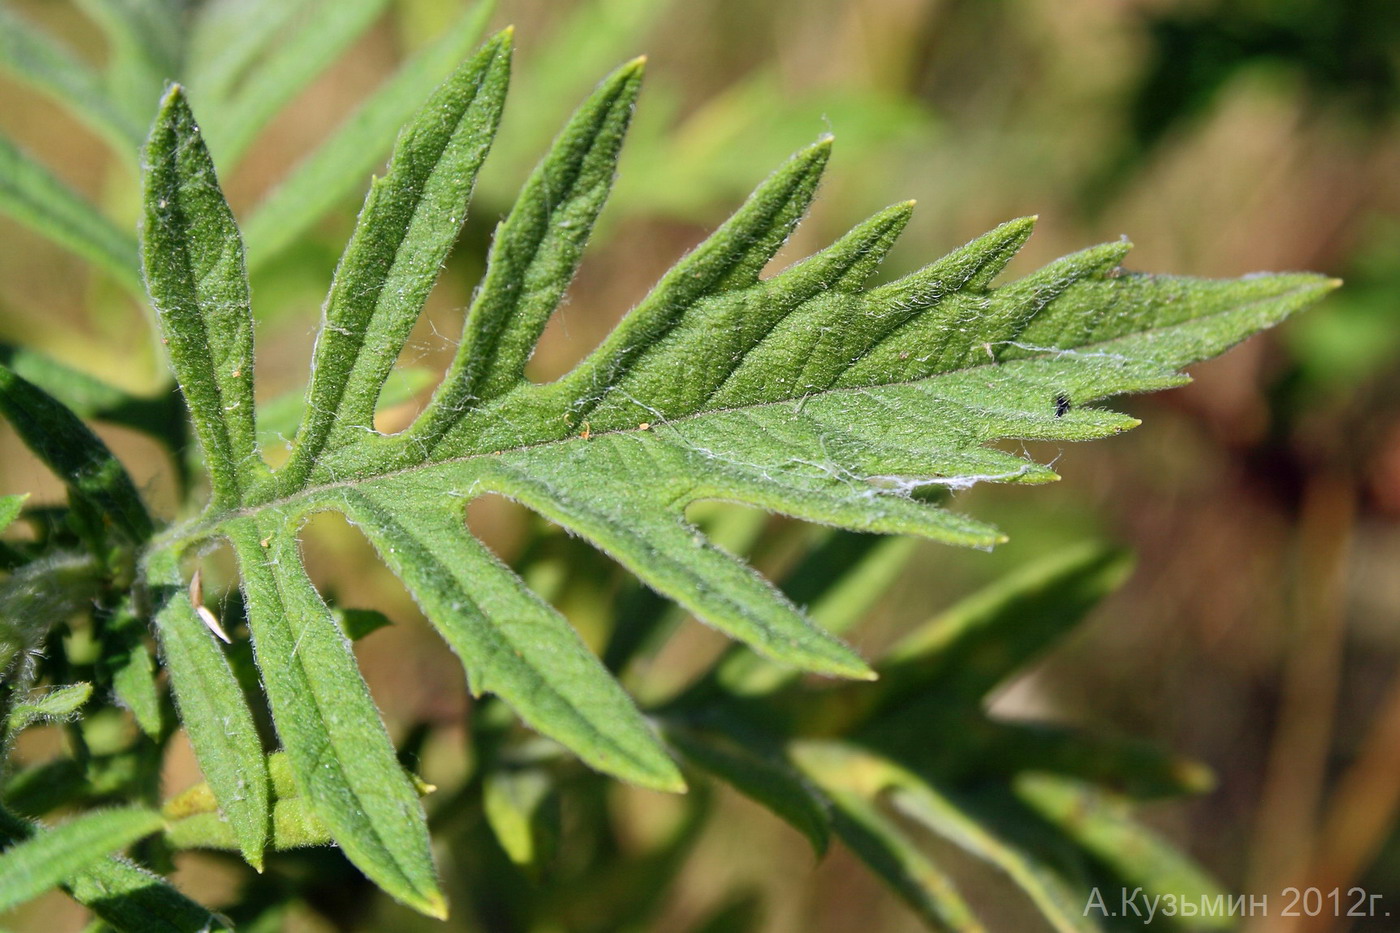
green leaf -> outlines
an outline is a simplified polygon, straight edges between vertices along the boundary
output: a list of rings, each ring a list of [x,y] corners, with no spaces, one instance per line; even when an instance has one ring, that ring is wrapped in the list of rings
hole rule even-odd
[[[410,59],[367,100],[258,205],[245,226],[250,268],[256,268],[294,242],[330,209],[341,203],[382,160],[384,142],[416,111],[425,97],[475,45],[494,9],[494,1],[480,0],[460,16],[437,41]]]
[[[640,88],[643,60],[639,59],[620,69],[604,81],[576,113],[526,183],[512,211],[495,232],[484,278],[468,311],[463,342],[436,398],[422,432],[427,443],[435,443],[455,413],[493,400],[522,383],[525,364],[578,267],[588,237],[611,188],[615,167]]]
[[[306,406],[309,416],[301,424],[289,464],[280,473],[284,489],[300,485],[327,445],[343,444],[373,431],[373,416],[379,393],[396,357],[383,350],[402,347],[458,234],[474,180],[497,129],[508,81],[512,34],[508,31],[493,38],[445,82],[400,135],[386,176],[373,182],[355,231],[339,263],[326,304],[325,325],[318,336]]]
[[[184,406],[172,388],[163,394],[149,397],[133,395],[28,348],[0,344],[0,363],[54,397],[82,418],[124,426],[145,434],[161,442],[173,453],[182,448],[187,437]]]
[[[357,667],[348,642],[302,569],[294,529],[285,528],[274,514],[227,524],[226,530],[239,558],[260,671],[275,723],[301,794],[307,797],[349,859],[390,895],[429,916],[445,917],[446,905],[436,881],[424,815],[415,790],[397,763],[394,749]]]
[[[28,494],[0,495],[0,531],[3,531],[19,517],[25,502],[28,498]]]
[[[144,135],[139,120],[132,120],[106,92],[102,78],[41,31],[13,12],[9,5],[0,5],[0,66],[22,81],[51,96],[108,143],[122,159],[134,161]],[[10,174],[0,170],[0,176]]]
[[[253,330],[249,292],[239,232],[218,184],[208,152],[178,84],[166,94],[145,151],[146,176],[142,255],[146,281],[176,378],[189,405],[210,472],[215,505],[238,502],[266,471],[256,444],[253,392]]]
[[[41,696],[15,705],[10,709],[6,730],[8,734],[13,735],[36,723],[68,720],[92,695],[92,686],[86,682],[54,688]]]
[[[98,662],[99,674],[107,678],[119,702],[131,712],[141,730],[148,736],[158,740],[162,735],[165,726],[160,689],[156,680],[156,664],[145,642],[147,626],[125,601],[107,619],[103,627],[103,646]]]
[[[26,667],[27,656],[42,645],[52,627],[67,620],[90,605],[100,594],[104,578],[103,567],[91,554],[57,552],[29,562],[17,568],[0,581],[0,682],[12,690],[26,690],[32,681],[29,673],[16,674],[16,669]]]
[[[518,184],[542,148],[546,146],[568,114],[568,104],[593,85],[599,75],[618,62],[645,50],[649,33],[675,4],[675,0],[579,0],[558,7],[558,15],[550,18],[548,34],[535,38],[531,64],[516,80],[516,103],[511,116],[511,134],[500,141],[499,162],[509,169],[496,177],[494,187],[483,192],[489,203],[505,203],[515,192],[504,186]],[[489,175],[482,184],[493,182]]]
[[[93,263],[110,274],[122,285],[139,294],[141,290],[136,260],[137,250],[135,241],[98,212],[95,207],[0,134],[0,210],[56,243]]]
[[[109,523],[133,542],[141,542],[152,533],[152,521],[129,475],[103,442],[67,406],[0,364],[0,413],[9,421],[26,445],[58,475],[75,499],[88,503],[105,523]]]
[[[825,802],[782,757],[780,752],[765,748],[751,736],[726,736],[715,730],[699,730],[673,725],[666,730],[667,738],[695,765],[732,785],[735,789],[761,804],[787,822],[805,836],[819,857],[826,852],[830,834],[830,818]]]
[[[892,769],[890,799],[896,809],[975,857],[998,869],[1026,895],[1053,929],[1061,933],[1097,933],[1099,925],[1084,912],[1085,899],[1081,892],[1067,884],[1042,860],[999,835],[977,819],[975,812],[942,794],[932,785],[901,769]]]
[[[536,871],[550,857],[559,833],[559,802],[554,779],[545,768],[501,768],[488,771],[483,778],[482,789],[484,814],[499,843],[514,864]]]
[[[685,789],[682,778],[629,698],[559,613],[521,585],[517,577],[465,531],[463,514],[444,510],[419,488],[408,494],[396,485],[384,492],[369,486],[341,496],[340,506],[368,537],[391,568],[406,583],[426,615],[458,655],[466,669],[473,693],[497,693],[531,726],[566,745],[592,766],[642,785],[672,791]]]
[[[881,661],[880,710],[897,708],[911,696],[935,684],[940,693],[978,699],[1025,666],[1060,637],[1076,626],[1103,597],[1118,588],[1131,570],[1134,561],[1126,552],[1088,542],[1017,570],[945,612],[899,641]]]
[[[207,933],[214,930],[232,930],[231,924],[183,895],[160,876],[119,858],[115,857],[98,862],[67,881],[65,887],[73,898],[118,930],[139,930],[143,933]]]
[[[910,219],[910,203],[884,209],[821,252],[767,279],[761,276],[812,202],[831,147],[823,139],[783,164],[724,225],[678,263],[581,365],[555,383],[531,383],[524,370],[538,336],[565,293],[609,190],[640,79],[639,61],[616,71],[584,102],[536,169],[495,236],[483,280],[467,313],[461,350],[428,407],[407,430],[387,435],[374,430],[375,405],[461,225],[472,182],[494,134],[507,78],[508,36],[501,35],[450,77],[400,135],[387,175],[373,185],[326,302],[302,423],[287,463],[265,484],[252,431],[247,295],[237,234],[179,91],[170,96],[149,148],[151,206],[143,252],[179,376],[216,477],[214,501],[203,514],[168,532],[161,544],[185,548],[223,537],[235,545],[264,690],[299,788],[349,859],[393,896],[432,915],[442,912],[420,805],[400,770],[347,641],[302,566],[297,535],[308,514],[334,508],[360,527],[462,660],[472,691],[497,693],[528,723],[598,769],[647,786],[679,790],[680,777],[644,718],[569,624],[468,532],[463,515],[470,498],[493,493],[513,499],[607,553],[658,593],[769,658],[812,673],[868,679],[873,672],[852,650],[686,519],[690,505],[720,499],[864,534],[909,534],[983,548],[1003,539],[995,529],[942,507],[948,492],[982,482],[1047,482],[1051,469],[989,445],[1009,439],[1085,440],[1117,434],[1138,422],[1092,404],[1113,395],[1181,385],[1180,367],[1214,354],[1315,300],[1336,284],[1312,275],[1259,276],[1226,283],[1125,273],[1125,242],[1091,248],[1002,287],[993,284],[1031,232],[1032,220],[1013,220],[907,277],[873,289],[865,285]],[[934,914],[969,929],[961,902],[921,886],[926,869],[866,804],[850,803],[841,818]],[[865,608],[861,593],[835,591],[819,612],[836,627]],[[1068,620],[1033,624],[1018,649],[1023,660]],[[979,662],[966,676],[994,683],[1004,672]],[[199,340],[210,320],[227,321],[209,350]]]
[[[248,78],[225,100],[215,101],[220,119],[210,127],[210,146],[225,165],[235,165],[270,119],[294,96],[299,93],[373,24],[387,4],[387,0],[308,0],[296,4],[295,14],[279,25],[279,41],[248,74]]]
[[[201,767],[247,861],[261,871],[263,849],[267,842],[269,814],[269,789],[262,748],[246,698],[234,673],[212,633],[198,615],[172,549],[154,551],[146,561],[145,574],[162,653],[171,681],[179,713]]]
[[[879,826],[901,846],[915,847],[906,832],[876,811],[877,801],[887,798],[894,808],[975,857],[999,869],[1026,894],[1052,928],[1061,933],[1096,933],[1099,926],[1082,911],[1084,899],[1042,860],[1007,841],[985,825],[966,806],[945,796],[921,777],[880,756],[842,743],[799,743],[793,754],[807,775],[835,800],[837,808],[849,815],[860,814],[863,824]],[[871,864],[909,898],[907,881],[901,883]]]
[[[1040,814],[1065,831],[1130,890],[1139,886],[1150,901],[1164,894],[1178,901],[1199,904],[1220,901],[1227,893],[1190,860],[1153,832],[1129,817],[1125,802],[1077,781],[1053,775],[1024,774],[1014,784],[1018,796]],[[1233,917],[1203,912],[1192,924],[1191,929],[1231,929],[1237,926]]]
[[[786,576],[783,589],[796,604],[804,606],[813,621],[832,632],[845,632],[864,616],[903,570],[917,542],[915,538],[883,537],[836,531],[832,533]],[[733,646],[697,687],[697,695],[709,686],[719,686],[729,694],[754,695],[770,693],[793,681],[795,673],[765,662],[762,658]]]
[[[382,613],[375,610],[348,608],[336,608],[333,613],[339,627],[351,641],[358,641],[381,628],[392,625],[392,620]]]
[[[28,838],[12,845],[0,854],[0,912],[7,911],[52,889],[111,854],[160,829],[163,821],[157,813],[138,809],[121,809],[86,813],[52,829],[41,829]]]
[[[885,764],[859,752],[829,743],[804,743],[793,748],[794,759],[800,768],[831,800],[834,829],[845,844],[920,915],[934,930],[980,932],[985,930],[951,880],[875,802],[885,783]]]
[[[1164,752],[1151,743],[1136,739],[1099,737],[1080,730],[1062,728],[1040,723],[1000,723],[989,754],[1005,773],[1039,771],[1086,780],[1136,799],[1207,793],[1215,787],[1215,778],[1211,770],[1201,763]]]

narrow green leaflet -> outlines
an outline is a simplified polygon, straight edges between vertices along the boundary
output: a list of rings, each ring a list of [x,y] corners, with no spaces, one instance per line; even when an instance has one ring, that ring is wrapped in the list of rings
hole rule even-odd
[[[1201,792],[1211,784],[1207,770],[1136,741],[1106,738],[1047,724],[996,720],[985,713],[986,694],[1021,669],[1077,624],[1102,597],[1120,585],[1132,561],[1119,550],[1088,542],[1028,565],[956,604],[897,643],[876,667],[882,678],[876,684],[815,687],[795,680],[766,686],[765,680],[712,678],[662,708],[663,720],[710,717],[729,735],[744,736],[748,747],[775,746],[829,801],[835,833],[920,912],[935,930],[947,928],[945,856],[933,860],[910,821],[1000,872],[1055,929],[1065,933],[1099,931],[1101,915],[1083,911],[1092,884],[1103,877],[1154,892],[1212,897],[1216,888],[1182,855],[1126,817],[1124,793],[1153,796]],[[799,597],[842,592],[848,581],[866,577],[873,569],[855,557],[877,554],[880,547],[834,537],[811,553],[808,566],[816,569],[845,550],[847,573],[832,568],[811,590],[793,589]],[[752,795],[786,820],[783,802]],[[716,670],[745,670],[728,658]]]
[[[112,857],[93,864],[66,882],[65,887],[72,897],[117,930],[139,930],[143,933],[208,933],[212,931],[233,929],[226,921],[181,893],[164,878],[119,857]]]
[[[162,736],[165,724],[161,693],[156,677],[156,662],[146,644],[147,625],[128,600],[123,602],[104,620],[102,651],[98,661],[99,676],[106,678],[120,704],[131,711],[138,725],[147,736],[157,740]]]
[[[81,418],[125,426],[152,437],[174,452],[182,448],[188,435],[183,404],[171,389],[157,396],[136,396],[28,348],[0,344],[0,363],[55,398]],[[136,255],[134,241],[131,256]]]
[[[989,758],[1001,764],[1007,773],[1026,771],[1046,772],[1091,782],[1137,800],[1207,793],[1215,787],[1216,779],[1211,770],[1200,762],[1169,753],[1149,742],[1129,737],[1105,737],[1074,729],[1033,722],[999,722],[986,752]]]
[[[144,136],[141,121],[131,119],[107,93],[102,77],[37,28],[15,13],[8,4],[0,5],[0,66],[18,79],[53,97],[76,117],[111,145],[120,158],[133,161]],[[0,170],[0,177],[9,173]]]
[[[495,768],[483,776],[482,797],[484,815],[497,839],[513,863],[536,871],[552,853],[559,831],[559,803],[554,779],[545,768]]]
[[[1070,886],[1035,855],[1024,851],[1013,842],[1003,839],[977,819],[976,814],[914,775],[891,766],[890,783],[895,788],[890,795],[893,807],[977,858],[999,869],[1026,894],[1052,928],[1060,933],[1095,933],[1099,928],[1095,920],[1087,917],[1083,908],[1085,899],[1080,891]]]
[[[337,269],[325,309],[325,324],[318,337],[304,418],[289,462],[280,474],[282,489],[296,489],[327,445],[373,432],[373,415],[379,392],[428,295],[465,216],[467,200],[498,125],[508,83],[511,33],[499,34],[446,81],[400,135],[386,176],[373,182],[357,226]]]
[[[826,852],[831,831],[830,818],[826,803],[783,758],[779,750],[763,748],[761,743],[736,741],[716,730],[698,730],[676,725],[666,729],[667,737],[691,763],[725,781],[745,795],[757,801],[782,818],[805,836],[819,857]]]
[[[1056,640],[1080,622],[1092,607],[1122,584],[1134,563],[1127,553],[1092,543],[1076,547],[1007,575],[905,637],[883,658],[880,667],[882,708],[897,708],[908,696],[935,684],[941,692],[980,699],[1009,676],[1018,672]]]
[[[1076,840],[1129,891],[1139,886],[1150,901],[1164,895],[1183,903],[1220,903],[1227,893],[1188,858],[1155,833],[1129,817],[1124,801],[1080,782],[1055,775],[1026,774],[1017,779],[1014,790],[1021,799]],[[1234,929],[1235,917],[1203,911],[1191,924],[1192,929]]]
[[[90,504],[100,518],[133,542],[144,541],[153,531],[152,521],[129,475],[107,447],[72,411],[36,386],[0,364],[0,413],[9,421],[26,445],[58,475],[74,497]]]
[[[382,160],[385,141],[409,118],[438,83],[470,52],[482,33],[494,9],[494,2],[480,0],[458,18],[437,41],[410,59],[351,115],[327,140],[292,171],[255,210],[245,226],[250,270],[254,269],[297,240],[328,211],[349,196]]]
[[[646,48],[648,32],[676,5],[674,0],[582,0],[559,7],[559,16],[551,19],[550,33],[536,39],[536,50],[530,67],[519,76],[510,137],[501,140],[500,161],[507,166],[520,166],[496,178],[497,187],[483,192],[491,203],[506,203],[514,193],[503,186],[517,184],[567,114],[567,106],[605,70]]]
[[[240,234],[219,186],[199,128],[179,86],[168,91],[145,151],[146,182],[142,256],[146,282],[174,371],[189,406],[209,468],[215,505],[238,503],[266,470],[255,442],[253,387],[253,329],[249,292]]]
[[[144,567],[164,663],[168,669],[179,713],[202,770],[245,858],[259,869],[267,839],[270,792],[262,748],[248,704],[235,675],[214,636],[193,605],[173,549],[154,551]]]
[[[783,589],[794,602],[805,607],[813,621],[832,632],[841,633],[853,626],[887,590],[905,566],[917,542],[915,538],[872,536],[835,531],[818,547],[813,549],[799,566],[789,573]],[[733,646],[722,661],[709,672],[707,680],[722,686],[726,692],[748,695],[769,693],[792,681],[797,675],[792,671],[771,665],[752,653]]]
[[[92,696],[92,686],[86,682],[55,688],[39,696],[17,704],[10,709],[5,732],[12,735],[36,723],[67,720],[72,717],[77,711]]]
[[[829,742],[798,744],[792,754],[805,773],[835,801],[838,808],[851,814],[864,813],[867,824],[877,818],[876,802],[886,796],[895,809],[978,858],[999,869],[1025,893],[1054,930],[1064,933],[1097,933],[1099,926],[1083,914],[1083,898],[1053,871],[1033,856],[1025,853],[984,826],[966,808],[942,795],[930,784],[895,763],[854,746]],[[912,886],[907,881],[895,887],[918,907],[917,896],[942,902],[946,895],[941,886],[949,883],[944,880]],[[896,823],[880,815],[892,845],[918,850],[915,840]],[[889,874],[872,861],[872,867],[887,878]],[[859,842],[852,845],[860,853]]]
[[[643,61],[639,59],[612,74],[582,106],[527,181],[513,210],[495,232],[484,280],[468,312],[462,345],[431,410],[436,414],[453,413],[498,397],[523,381],[525,363],[578,267],[588,237],[611,188],[616,164],[640,87]],[[436,426],[426,428],[428,444],[438,439]]]
[[[566,745],[592,766],[644,786],[673,791],[685,789],[683,779],[626,693],[606,671],[563,616],[523,586],[513,572],[465,531],[465,514],[436,503],[429,483],[407,491],[396,483],[385,490],[370,485],[340,494],[336,505],[357,524],[415,596],[426,615],[463,661],[473,693],[499,694],[528,724]]]
[[[302,568],[295,531],[273,512],[259,522],[248,517],[225,526],[239,559],[260,671],[276,725],[298,785],[349,859],[392,896],[430,916],[445,917],[446,903],[437,886],[424,814],[415,789],[398,764],[393,747],[354,660],[349,643]]]
[[[370,27],[386,6],[388,0],[311,0],[298,4],[295,16],[283,25],[279,40],[247,75],[247,79],[225,100],[217,102],[219,117],[217,124],[211,126],[210,145],[225,166],[235,165],[270,119]]]
[[[139,808],[90,812],[51,829],[40,829],[28,838],[11,846],[0,853],[0,913],[8,910],[56,887],[107,856],[160,829],[163,822],[159,814]]]
[[[935,930],[963,933],[985,933],[985,928],[949,878],[875,802],[884,782],[883,763],[850,749],[828,743],[808,743],[794,747],[793,756],[800,769],[830,798],[835,831],[845,844],[917,912]]]
[[[297,535],[310,513],[333,508],[358,525],[461,659],[472,691],[496,693],[532,727],[562,743],[594,768],[649,787],[679,790],[683,781],[649,723],[564,618],[468,533],[464,509],[476,495],[503,494],[604,551],[657,593],[770,659],[807,672],[871,679],[870,666],[819,622],[842,628],[865,607],[857,591],[799,595],[815,605],[809,614],[687,519],[687,508],[703,499],[732,501],[862,534],[907,534],[983,548],[1003,540],[997,529],[945,508],[950,492],[983,482],[1047,483],[1053,470],[990,445],[1007,439],[1086,440],[1120,433],[1138,422],[1094,404],[1109,396],[1181,385],[1181,367],[1215,354],[1317,299],[1336,283],[1304,274],[1211,281],[1125,273],[1126,242],[1092,247],[1003,286],[994,283],[1032,231],[1033,219],[1012,220],[909,276],[872,289],[865,286],[909,220],[911,203],[879,211],[828,248],[771,277],[761,275],[811,205],[831,151],[826,138],[792,156],[708,239],[684,257],[577,368],[552,384],[530,382],[525,367],[544,326],[562,301],[608,195],[642,76],[638,60],[606,77],[566,124],[496,231],[483,279],[467,312],[459,352],[424,412],[404,431],[380,434],[373,421],[385,384],[462,225],[473,183],[495,135],[508,80],[510,36],[503,33],[457,68],[401,132],[385,176],[374,181],[325,303],[302,420],[285,466],[268,478],[256,444],[252,411],[252,328],[240,238],[181,90],[170,92],[148,146],[147,216],[141,254],[172,362],[214,476],[214,500],[202,515],[163,534],[159,546],[172,552],[226,538],[236,551],[262,684],[301,796],[353,863],[396,898],[432,916],[443,913],[421,807],[360,676],[347,637],[305,573]],[[930,873],[867,800],[850,795],[837,820],[884,862],[899,866],[905,890]],[[938,893],[921,908],[957,929],[977,929],[954,894]],[[968,643],[967,692],[988,688],[1006,673]],[[1010,664],[1020,663],[1072,620],[1052,617],[1025,632]],[[1112,560],[1086,568],[1078,605],[1089,605],[1122,568]],[[330,48],[370,4],[339,6],[318,48]],[[932,652],[899,659],[922,687]],[[900,561],[895,548],[864,568],[876,580]],[[782,771],[745,773],[722,764],[754,791]],[[781,700],[800,688],[780,679],[754,688]],[[159,623],[194,638],[188,608]],[[308,39],[296,30],[267,58],[270,64]],[[178,572],[154,576],[177,605]],[[967,629],[1008,636],[991,623]]]
[[[0,210],[56,243],[91,261],[133,292],[140,293],[141,289],[136,259],[137,251],[135,240],[108,220],[90,203],[0,134]]]

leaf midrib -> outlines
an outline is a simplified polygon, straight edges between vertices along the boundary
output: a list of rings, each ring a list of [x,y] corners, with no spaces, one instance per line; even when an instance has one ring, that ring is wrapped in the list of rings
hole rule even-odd
[[[369,475],[361,475],[338,481],[303,487],[294,493],[211,515],[206,513],[183,525],[174,526],[155,540],[152,547],[156,549],[197,538],[218,535],[221,527],[228,522],[295,505],[299,500],[316,498],[331,491],[386,480],[452,464],[460,464],[509,453],[519,453],[561,444],[584,442],[612,435],[638,433],[639,427],[618,427],[591,432],[588,438],[574,433],[511,447],[479,451],[429,462],[418,462]],[[1286,300],[1317,288],[1326,282],[1310,281],[1282,291],[1223,308],[1215,312],[1157,327],[1150,327],[1075,347],[1055,348],[1012,360],[994,360],[909,380],[875,383],[871,385],[832,387],[801,396],[744,405],[708,409],[650,424],[647,431],[724,413],[757,410],[781,405],[804,404],[809,400],[839,394],[858,393],[877,388],[912,386],[951,376],[999,368],[1003,366],[1082,353],[1128,338],[1179,327],[1199,324],[1263,304]],[[557,383],[527,383],[522,391],[543,391]],[[384,440],[407,436],[411,428],[394,435],[379,435]],[[375,442],[371,440],[358,442],[339,449]],[[515,395],[502,396],[502,403]]]

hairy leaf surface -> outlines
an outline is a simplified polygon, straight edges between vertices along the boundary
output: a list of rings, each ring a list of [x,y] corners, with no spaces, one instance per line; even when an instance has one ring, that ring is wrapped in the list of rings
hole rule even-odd
[[[568,122],[495,232],[487,268],[468,310],[458,354],[423,413],[400,434],[381,434],[373,420],[382,389],[461,227],[474,180],[493,138],[506,92],[511,36],[503,32],[454,72],[401,133],[386,174],[374,181],[325,303],[303,417],[287,461],[274,474],[261,459],[252,407],[252,320],[240,239],[193,115],[178,87],[168,94],[147,148],[147,213],[143,250],[147,281],[214,483],[206,513],[161,535],[146,570],[174,593],[176,558],[214,538],[235,548],[263,687],[300,793],[350,859],[395,897],[428,913],[442,913],[423,815],[357,668],[347,639],[302,567],[298,534],[310,513],[333,508],[360,527],[462,661],[472,691],[496,693],[529,723],[602,771],[654,788],[681,790],[682,778],[649,723],[566,620],[466,530],[466,502],[490,492],[512,498],[606,552],[656,591],[757,652],[805,671],[853,679],[874,676],[861,658],[743,562],[708,540],[685,516],[691,503],[716,498],[865,533],[906,534],[983,548],[1002,540],[995,528],[945,508],[946,493],[980,482],[1047,482],[1050,468],[989,445],[1005,439],[1084,440],[1117,434],[1138,422],[1093,404],[1108,396],[1180,385],[1180,367],[1215,354],[1321,296],[1333,283],[1311,275],[1277,275],[1218,282],[1123,272],[1126,242],[1093,247],[1001,287],[993,284],[1030,234],[1033,220],[1013,220],[907,277],[873,288],[866,284],[909,220],[912,203],[884,209],[823,251],[767,279],[761,275],[810,206],[831,150],[827,138],[798,153],[761,185],[735,215],[681,261],[574,371],[547,385],[527,380],[524,368],[547,322],[562,301],[607,196],[641,82],[640,60],[608,76]],[[181,611],[160,622],[193,675],[220,679],[218,646]],[[228,756],[249,756],[193,722],[189,731],[221,808],[229,809]],[[757,794],[788,778],[742,762]],[[249,803],[244,826],[267,825],[267,801]],[[889,835],[873,816],[849,811],[871,837]],[[974,929],[948,899],[944,923]],[[185,716],[209,716],[185,695]]]
[[[0,911],[6,911],[54,887],[110,854],[158,830],[163,823],[158,813],[135,809],[114,809],[87,813],[53,829],[41,832],[5,850],[0,856]]]

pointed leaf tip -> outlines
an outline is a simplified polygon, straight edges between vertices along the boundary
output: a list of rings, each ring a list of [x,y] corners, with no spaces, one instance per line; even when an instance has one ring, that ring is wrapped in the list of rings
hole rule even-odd
[[[515,29],[514,25],[508,25],[494,35],[484,44],[485,48],[502,50],[508,54],[513,51]]]
[[[424,899],[419,908],[422,913],[434,919],[445,921],[449,915],[449,907],[445,897],[441,893],[433,892]]]
[[[147,293],[155,313],[168,361],[181,388],[209,468],[216,504],[239,502],[265,471],[255,438],[253,382],[254,370],[251,302],[240,232],[220,187],[214,165],[194,114],[177,83],[168,89],[143,152],[145,166],[141,258]]]
[[[157,125],[164,123],[171,111],[177,111],[188,112],[190,109],[186,92],[184,86],[177,82],[172,82],[166,88],[160,102],[157,120]]]

